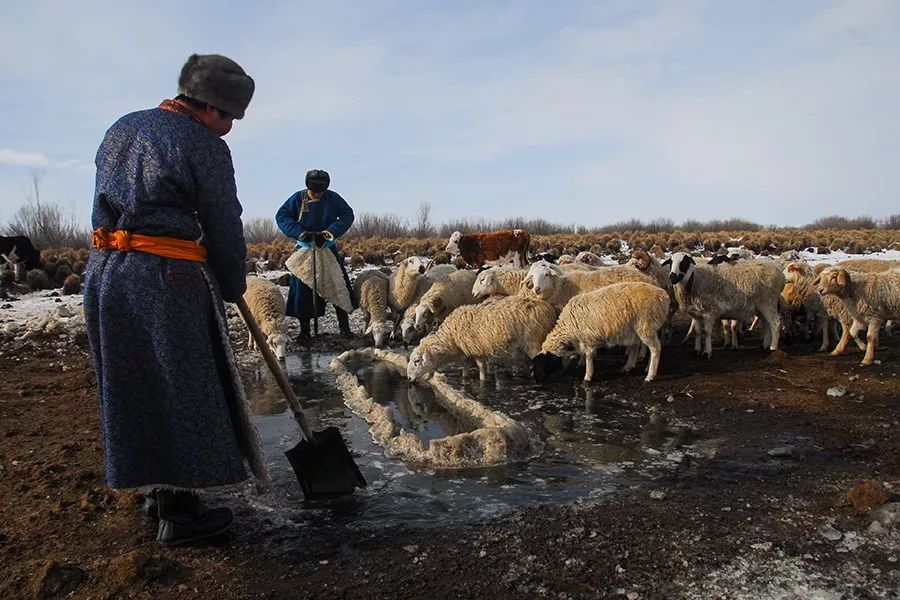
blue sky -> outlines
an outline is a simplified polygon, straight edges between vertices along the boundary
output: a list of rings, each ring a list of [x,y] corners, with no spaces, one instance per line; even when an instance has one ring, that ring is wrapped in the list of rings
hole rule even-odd
[[[333,185],[357,211],[413,215],[420,202],[430,202],[435,222],[458,217],[541,217],[555,222],[599,225],[630,218],[710,219],[738,216],[764,223],[799,225],[828,214],[886,216],[900,211],[900,3],[889,0],[759,2],[679,1],[349,2],[16,2],[0,0],[0,223],[8,222],[24,200],[33,166],[45,169],[42,199],[73,207],[87,225],[93,192],[93,157],[106,129],[122,114],[150,107],[175,93],[179,69],[191,52],[224,54],[238,61],[255,79],[258,90],[244,118],[225,139],[232,149],[240,197],[247,217],[272,215],[288,195],[303,187],[303,176],[310,167],[330,170]]]

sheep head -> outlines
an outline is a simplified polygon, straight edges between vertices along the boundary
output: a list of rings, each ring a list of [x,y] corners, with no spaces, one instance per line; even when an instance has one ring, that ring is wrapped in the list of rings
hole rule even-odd
[[[555,284],[554,281],[559,279],[562,275],[561,271],[547,263],[535,263],[530,269],[528,274],[525,280],[530,282],[530,286],[527,282],[525,287],[529,287],[538,295],[545,294]]]
[[[267,344],[275,356],[280,360],[285,360],[286,356],[286,348],[289,341],[288,336],[280,332],[275,332],[267,336]]]
[[[420,332],[423,332],[434,316],[431,308],[423,304],[421,304],[416,308],[414,325],[416,330]]]
[[[562,371],[564,366],[562,358],[552,353],[545,352],[537,355],[532,359],[532,365],[533,377],[537,383],[544,383],[552,376]]]
[[[392,336],[394,328],[392,321],[381,321],[375,322],[373,319],[369,324],[364,333],[366,335],[371,333],[373,337],[375,348],[382,348],[386,340]]]
[[[407,377],[410,382],[422,381],[429,378],[434,373],[434,361],[430,356],[428,352],[423,350],[421,346],[414,348],[410,355],[407,367]]]
[[[829,268],[820,273],[816,280],[817,289],[820,294],[832,294],[841,297],[845,297],[849,292],[849,288],[851,281],[851,276],[845,269],[837,268]]]
[[[473,297],[478,299],[490,296],[493,293],[495,281],[495,273],[493,269],[489,268],[483,270],[477,277],[473,285],[472,292]]]
[[[651,263],[651,258],[649,254],[643,250],[639,249],[634,252],[632,256],[633,266],[639,270],[646,271],[650,267]]]
[[[693,275],[695,262],[691,256],[683,252],[677,252],[661,264],[670,266],[670,280],[673,285],[683,282],[687,283]]]

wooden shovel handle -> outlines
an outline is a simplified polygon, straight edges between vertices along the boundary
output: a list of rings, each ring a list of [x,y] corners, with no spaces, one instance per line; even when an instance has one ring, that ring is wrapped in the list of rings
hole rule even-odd
[[[241,297],[235,302],[258,348],[262,354],[268,367],[275,378],[291,409],[305,439],[311,443],[313,442],[313,434],[304,414],[301,406],[292,389],[289,381],[281,368],[278,360],[269,347],[266,338],[260,329],[244,299]]]

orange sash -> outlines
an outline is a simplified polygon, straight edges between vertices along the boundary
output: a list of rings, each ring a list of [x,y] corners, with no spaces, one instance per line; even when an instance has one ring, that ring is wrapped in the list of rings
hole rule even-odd
[[[108,231],[103,228],[99,228],[92,232],[92,246],[102,251],[109,249],[122,252],[139,251],[173,259],[187,260],[197,262],[206,262],[207,252],[203,246],[192,241],[169,237],[144,235],[123,230]]]

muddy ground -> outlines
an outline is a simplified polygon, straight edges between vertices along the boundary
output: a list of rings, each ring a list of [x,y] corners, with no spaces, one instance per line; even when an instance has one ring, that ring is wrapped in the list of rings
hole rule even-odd
[[[638,375],[611,377],[593,385],[596,391],[638,399],[723,441],[714,454],[699,462],[688,456],[660,479],[601,498],[523,509],[493,520],[439,530],[408,527],[379,531],[354,527],[352,519],[293,529],[273,520],[242,497],[216,498],[234,508],[237,518],[233,531],[210,542],[173,550],[154,542],[155,527],[141,516],[137,497],[110,492],[104,485],[95,382],[83,340],[63,349],[46,337],[2,346],[0,361],[0,598],[298,598],[844,598],[900,598],[900,517],[891,503],[900,500],[900,336],[884,337],[878,365],[861,370],[858,351],[837,359],[813,352],[815,344],[795,342],[784,355],[772,356],[754,348],[716,352],[711,361],[696,360],[686,347],[666,348],[658,381],[643,385]],[[828,396],[825,390],[838,385],[847,389],[843,396]]]

